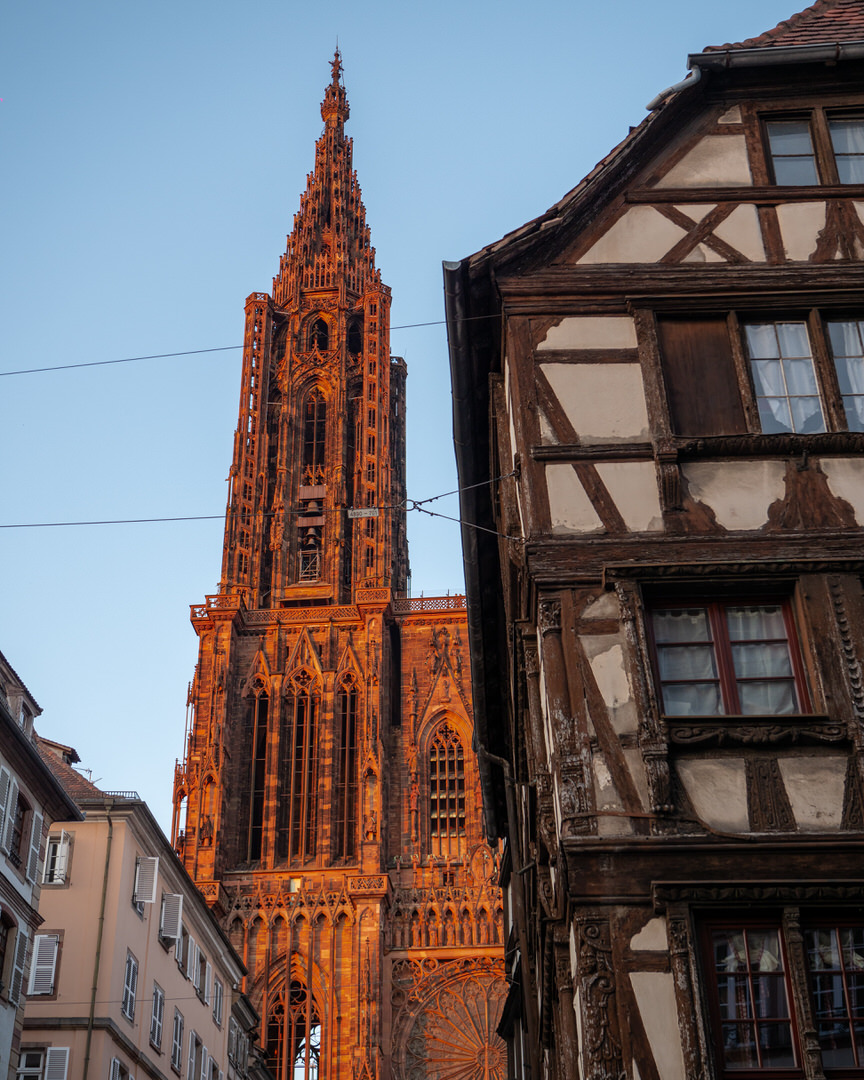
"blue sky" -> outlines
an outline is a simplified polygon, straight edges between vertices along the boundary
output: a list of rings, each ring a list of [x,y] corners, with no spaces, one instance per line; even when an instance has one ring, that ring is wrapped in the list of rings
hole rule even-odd
[[[645,115],[645,102],[686,73],[686,54],[759,33],[792,14],[794,0],[542,2],[533,5],[502,0],[302,4],[293,0],[128,3],[40,0],[7,9],[0,58],[0,122],[4,152],[0,372],[240,344],[246,295],[270,289],[322,126],[319,109],[336,40],[342,50],[357,168],[382,275],[393,291],[392,326],[443,320],[441,261],[462,258],[542,212],[564,194]],[[221,559],[221,521],[0,530],[0,647],[44,709],[39,733],[75,746],[100,787],[138,790],[168,828],[174,759],[182,753],[186,692],[197,654],[187,607],[215,590]],[[223,514],[239,392],[240,350],[0,378],[3,524]],[[392,330],[391,349],[408,360],[408,496],[418,500],[455,488],[445,327]],[[412,514],[408,515],[414,594],[462,591],[458,526]],[[456,515],[452,498],[432,507]]]

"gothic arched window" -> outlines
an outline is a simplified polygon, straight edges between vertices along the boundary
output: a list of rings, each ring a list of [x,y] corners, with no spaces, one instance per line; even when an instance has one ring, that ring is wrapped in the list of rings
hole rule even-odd
[[[320,689],[306,670],[300,670],[288,680],[283,712],[281,739],[280,801],[278,843],[279,856],[294,863],[307,863],[316,853],[316,817],[319,750],[318,739],[318,715],[320,699]]]
[[[429,743],[430,811],[430,833],[432,853],[445,856],[459,854],[465,841],[466,819],[464,755],[462,742],[453,727],[446,721],[439,725]]]
[[[352,858],[356,853],[357,811],[358,781],[357,776],[357,710],[358,690],[353,676],[348,676],[341,682],[336,695],[336,722],[339,736],[336,769],[337,784],[336,789],[334,832],[334,857],[339,858]]]
[[[349,323],[347,333],[347,342],[348,352],[353,355],[361,354],[363,343],[363,322],[362,317],[354,319]]]
[[[267,1065],[272,1075],[279,1080],[318,1080],[321,1039],[321,1024],[320,1017],[314,998],[302,982],[291,980],[286,991],[280,991],[271,1009],[267,1024],[265,1052]]]
[[[308,349],[323,352],[327,351],[329,347],[329,327],[327,321],[319,315],[310,322],[308,330]]]
[[[305,402],[303,416],[302,485],[316,485],[324,482],[326,438],[326,401],[320,390],[316,388],[308,393]]]
[[[261,858],[266,784],[266,760],[269,698],[261,682],[255,688],[255,694],[249,704],[249,726],[251,730],[251,779],[250,790],[251,796],[247,842],[248,860],[257,860]]]

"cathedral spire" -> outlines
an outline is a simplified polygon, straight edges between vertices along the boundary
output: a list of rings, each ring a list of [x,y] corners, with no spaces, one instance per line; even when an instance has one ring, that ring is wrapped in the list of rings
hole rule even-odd
[[[340,52],[337,46],[331,63],[332,79],[325,92],[325,97],[321,107],[322,119],[327,123],[337,123],[341,126],[348,119],[350,112],[345,89],[341,82],[342,65]]]

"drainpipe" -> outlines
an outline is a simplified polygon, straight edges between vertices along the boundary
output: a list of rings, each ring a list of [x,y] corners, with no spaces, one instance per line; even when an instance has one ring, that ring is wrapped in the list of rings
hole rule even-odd
[[[101,958],[101,951],[105,917],[109,865],[113,836],[113,824],[110,814],[114,804],[114,799],[107,801],[105,805],[108,827],[108,832],[100,908],[91,997],[86,1038],[84,1063],[83,1064],[82,1080],[87,1080],[89,1068],[91,1046],[94,1023],[96,999]]]
[[[670,97],[679,92],[693,86],[701,80],[702,74],[702,69],[698,66],[693,66],[684,79],[662,91],[651,100],[645,108],[649,111],[654,111],[661,107],[666,101]]]

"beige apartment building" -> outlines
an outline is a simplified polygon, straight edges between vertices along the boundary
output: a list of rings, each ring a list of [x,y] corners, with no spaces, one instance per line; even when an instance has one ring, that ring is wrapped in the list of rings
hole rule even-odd
[[[54,827],[48,839],[42,885],[42,921],[33,943],[18,1080],[167,1080],[175,1075],[191,1080],[243,1080],[256,1072],[249,1053],[259,1018],[239,989],[246,970],[144,802],[133,792],[101,792],[69,767],[67,748],[43,743],[43,757],[70,788],[87,819]]]

